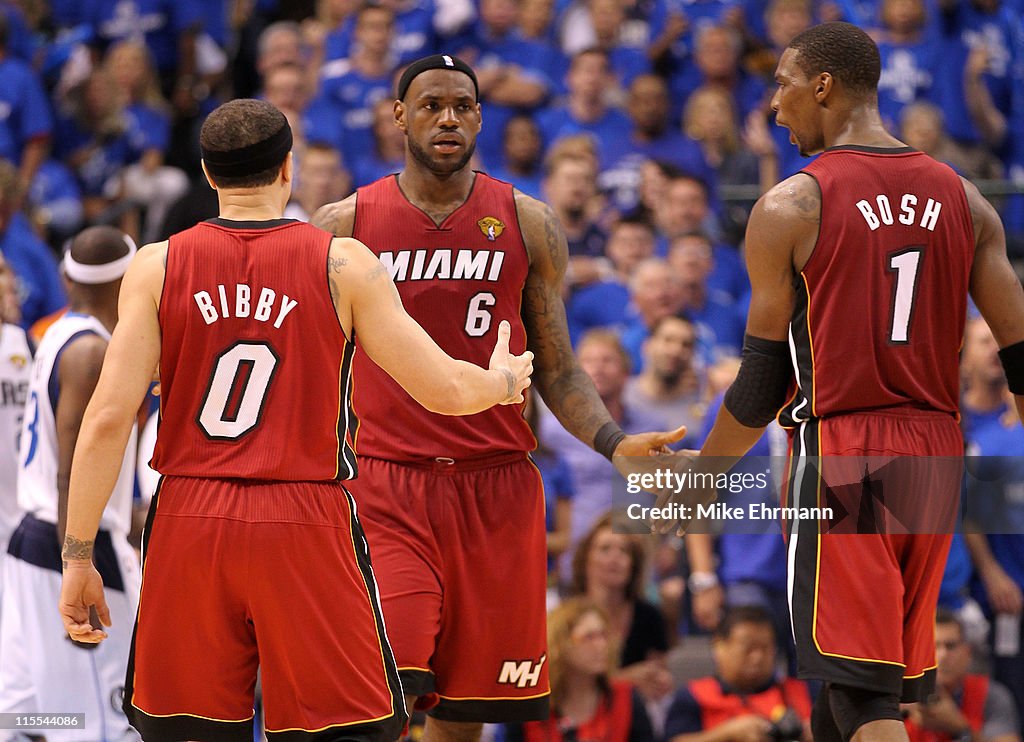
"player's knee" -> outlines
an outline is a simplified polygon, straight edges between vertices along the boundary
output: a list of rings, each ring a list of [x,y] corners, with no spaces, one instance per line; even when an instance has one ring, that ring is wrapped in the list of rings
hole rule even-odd
[[[459,722],[442,720],[432,717],[428,717],[422,742],[479,742],[482,735],[483,724],[475,722]]]
[[[903,720],[900,711],[899,696],[895,693],[889,693],[837,684],[829,684],[827,691],[832,714],[843,740],[849,741],[860,727],[870,722],[881,720]]]

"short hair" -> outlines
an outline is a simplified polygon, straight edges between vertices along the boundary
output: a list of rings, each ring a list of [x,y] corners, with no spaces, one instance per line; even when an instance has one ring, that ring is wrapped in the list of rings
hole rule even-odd
[[[610,234],[624,227],[632,227],[641,228],[653,238],[655,234],[655,229],[650,221],[637,214],[630,214],[622,217],[612,223],[609,229]]]
[[[380,11],[386,13],[389,17],[389,24],[394,27],[394,13],[390,8],[375,2],[365,2],[357,8],[354,16],[356,25],[366,13],[374,11]]]
[[[603,345],[609,348],[617,355],[627,374],[632,372],[632,360],[630,354],[623,344],[619,335],[615,331],[602,327],[596,327],[585,332],[577,343],[576,351],[578,355],[586,345]]]
[[[202,126],[200,134],[201,149],[212,152],[226,152],[243,148],[265,141],[280,131],[287,123],[285,116],[275,107],[266,101],[255,99],[236,99],[223,104],[209,114]],[[282,167],[283,162],[258,172],[242,176],[210,176],[218,188],[252,188],[269,185],[275,182]]]
[[[957,627],[961,641],[966,639],[965,627],[961,619],[954,612],[947,608],[939,607],[936,612],[935,621],[936,625],[952,625]]]
[[[755,605],[733,607],[727,610],[713,632],[713,638],[717,640],[728,640],[736,626],[743,624],[752,624],[766,626],[771,629],[774,636],[775,628],[771,614],[763,607]]]
[[[852,24],[844,22],[830,22],[811,27],[796,36],[787,46],[799,53],[797,63],[809,77],[828,71],[833,77],[851,91],[858,93],[876,92],[881,72],[880,55],[876,44],[864,31]]]

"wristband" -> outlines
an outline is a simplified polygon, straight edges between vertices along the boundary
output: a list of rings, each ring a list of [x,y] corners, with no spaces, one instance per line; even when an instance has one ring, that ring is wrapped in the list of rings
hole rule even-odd
[[[616,422],[608,422],[600,428],[595,436],[593,446],[594,450],[602,455],[610,461],[618,445],[626,436]]]
[[[1008,383],[1009,391],[1016,395],[1024,395],[1024,340],[999,350],[999,355]]]

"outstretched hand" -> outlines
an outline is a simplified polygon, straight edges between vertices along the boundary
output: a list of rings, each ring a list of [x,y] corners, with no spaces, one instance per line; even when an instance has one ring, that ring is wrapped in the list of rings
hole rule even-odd
[[[624,457],[635,457],[665,455],[673,454],[669,446],[682,440],[688,430],[685,425],[669,432],[651,432],[628,435],[618,444],[613,454],[613,458]]]
[[[102,578],[91,562],[80,562],[76,560],[68,563],[64,570],[58,607],[65,628],[72,639],[79,642],[94,644],[101,642],[108,636],[101,626],[111,626],[110,613],[104,597]],[[95,616],[90,620],[90,608],[95,608]]]
[[[530,386],[534,354],[529,350],[520,355],[512,355],[509,349],[511,330],[510,322],[503,319],[499,325],[496,343],[489,362],[489,369],[502,371],[506,378],[508,385],[508,393],[506,397],[500,404],[504,405],[522,403],[524,399],[523,392]]]

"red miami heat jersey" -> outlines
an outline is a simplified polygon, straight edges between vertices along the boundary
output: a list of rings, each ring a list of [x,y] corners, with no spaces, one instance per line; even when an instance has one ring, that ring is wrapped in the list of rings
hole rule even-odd
[[[450,356],[487,367],[501,319],[511,322],[510,350],[516,355],[525,351],[526,335],[520,316],[522,292],[530,265],[518,222],[512,186],[477,172],[468,199],[438,226],[424,211],[411,204],[400,190],[396,176],[389,176],[358,190],[353,236],[368,246],[385,264],[400,293],[405,309]],[[363,353],[355,359],[354,376],[357,387],[353,404],[359,423],[355,443],[358,454],[393,460],[413,461],[436,457],[469,458],[505,451],[529,451],[536,444],[519,406],[497,406],[472,416],[454,417],[427,412]]]
[[[817,180],[821,193],[821,214],[818,240],[797,281],[797,301],[790,327],[790,342],[798,390],[779,418],[788,427],[809,419],[855,411],[908,406],[958,414],[958,354],[964,330],[969,280],[974,252],[972,220],[962,183],[952,169],[911,148],[884,149],[848,146],[828,150],[803,170]]]
[[[355,346],[346,340],[330,296],[326,268],[331,235],[308,224],[285,219],[262,222],[236,222],[216,218],[170,237],[160,311],[161,337],[161,417],[152,465],[160,474],[212,478],[242,478],[268,480],[321,481],[356,477],[356,460],[348,439],[351,364]]]

